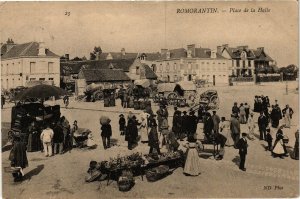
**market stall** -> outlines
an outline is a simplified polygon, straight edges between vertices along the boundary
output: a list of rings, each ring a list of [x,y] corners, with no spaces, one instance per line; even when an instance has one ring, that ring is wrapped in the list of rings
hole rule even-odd
[[[116,158],[112,158],[108,161],[103,161],[98,163],[99,166],[98,169],[103,175],[107,175],[107,185],[109,185],[110,180],[118,180],[123,179],[124,172],[128,174],[129,173],[134,176],[140,176],[143,181],[143,177],[146,173],[147,180],[153,182],[151,181],[159,180],[164,174],[169,173],[169,169],[174,169],[183,166],[184,162],[184,155],[183,151],[179,150],[180,151],[163,153],[160,155],[154,154],[150,154],[144,155],[140,153],[135,153],[131,155],[127,156],[119,156]]]

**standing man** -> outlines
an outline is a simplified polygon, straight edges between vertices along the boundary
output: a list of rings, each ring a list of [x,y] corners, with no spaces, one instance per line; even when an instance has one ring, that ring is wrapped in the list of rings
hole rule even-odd
[[[52,156],[52,144],[54,133],[52,129],[51,129],[49,124],[47,124],[45,129],[42,132],[40,136],[41,142],[42,140],[45,156],[45,157]]]
[[[213,120],[214,128],[213,129],[215,134],[219,132],[219,128],[220,118],[217,114],[216,116],[216,111],[213,111],[212,120]]]
[[[246,138],[247,134],[246,133],[242,133],[242,138],[240,138],[237,144],[239,151],[240,158],[240,162],[239,169],[243,171],[246,171],[245,164],[247,152],[247,148],[248,146]]]
[[[239,108],[240,112],[240,118],[239,116],[240,122],[241,124],[245,124],[246,122],[246,113],[245,108],[243,103],[241,103]]]
[[[214,128],[214,124],[210,113],[208,112],[206,112],[203,123],[204,123],[203,125],[203,129],[205,136],[206,139],[209,140],[210,140],[212,136],[212,132]]]
[[[191,111],[189,117],[189,130],[188,134],[189,132],[188,138],[194,137],[196,133],[197,130],[198,118],[199,117],[195,116],[195,112],[193,111]]]
[[[1,109],[3,109],[3,107],[5,104],[5,99],[4,95],[1,95]]]
[[[237,102],[234,102],[234,106],[232,108],[232,114],[234,114],[238,116],[240,112],[240,110],[238,106],[237,107]]]
[[[54,154],[58,154],[57,148],[59,148],[59,153],[62,154],[63,154],[63,149],[64,135],[62,126],[58,123],[54,125],[54,130],[53,128],[54,134],[53,138],[54,146]]]
[[[67,110],[69,103],[69,96],[67,95],[65,95],[63,99],[64,105],[65,103],[65,107]]]
[[[267,119],[264,115],[263,112],[261,112],[259,117],[258,118],[258,124],[260,135],[260,140],[266,140],[266,131],[267,123],[268,123]]]
[[[158,127],[160,132],[161,130],[162,121],[165,119],[168,119],[168,112],[165,106],[166,105],[161,104],[159,110],[158,109],[157,113]]]
[[[189,128],[188,126],[189,116],[188,116],[186,111],[183,111],[183,114],[181,118],[182,118],[182,133],[181,131],[182,135],[181,140],[182,140],[184,136],[188,134],[188,128]]]
[[[112,131],[110,123],[109,122],[107,123],[102,125],[101,128],[102,132],[101,133],[102,140],[104,149],[110,148],[110,138],[112,135]]]
[[[160,153],[159,144],[159,140],[158,136],[157,127],[156,121],[154,117],[156,116],[154,115],[150,118],[152,118],[150,122],[151,129],[150,130],[148,137],[148,144],[150,147],[149,154],[152,154],[154,149],[156,149],[156,151],[158,154],[162,154]]]
[[[282,111],[283,116],[285,120],[285,126],[286,128],[290,128],[292,116],[293,114],[294,113],[292,107],[291,109],[287,103],[286,108],[285,107]]]
[[[249,117],[250,111],[250,106],[246,103],[245,102],[245,107],[244,105],[246,116],[246,124],[247,122]]]
[[[234,143],[234,148],[237,148],[237,144],[240,138],[240,123],[238,119],[236,118],[239,117],[234,114],[231,115],[230,123],[230,127],[231,133]]]

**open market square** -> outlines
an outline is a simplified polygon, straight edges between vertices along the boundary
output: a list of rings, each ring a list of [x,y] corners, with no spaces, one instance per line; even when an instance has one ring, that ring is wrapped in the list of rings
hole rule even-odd
[[[267,143],[259,139],[259,133],[256,127],[255,132],[255,140],[248,140],[248,153],[246,163],[247,172],[240,171],[238,167],[239,157],[238,150],[231,147],[225,147],[224,159],[216,161],[211,154],[212,146],[207,146],[200,154],[200,166],[201,174],[197,176],[185,176],[181,167],[174,170],[172,174],[156,182],[147,182],[144,176],[143,181],[140,176],[135,177],[135,185],[130,192],[118,192],[117,182],[113,181],[107,186],[106,181],[84,182],[91,159],[99,162],[120,155],[127,155],[139,152],[147,155],[149,149],[148,145],[140,143],[132,150],[128,150],[124,137],[120,135],[118,121],[121,112],[127,117],[129,110],[138,117],[143,112],[139,110],[121,108],[121,102],[117,99],[115,107],[104,107],[102,102],[77,102],[71,98],[69,106],[65,109],[61,99],[51,103],[60,103],[62,115],[72,123],[76,119],[79,127],[90,129],[97,145],[97,149],[81,149],[75,148],[70,152],[45,158],[42,152],[27,153],[29,166],[23,170],[25,174],[23,182],[13,182],[10,173],[3,172],[3,198],[75,198],[94,198],[99,197],[103,198],[120,197],[136,198],[151,197],[168,198],[177,197],[217,197],[221,195],[225,197],[295,197],[299,195],[298,185],[299,181],[298,161],[291,158],[295,140],[295,133],[298,127],[297,121],[299,120],[297,82],[288,82],[288,93],[286,93],[286,82],[268,83],[259,85],[227,87],[214,87],[218,92],[220,100],[220,107],[217,111],[217,115],[229,118],[233,102],[247,102],[253,110],[254,95],[262,95],[269,96],[271,105],[277,99],[279,105],[283,107],[288,104],[293,108],[294,112],[290,128],[284,128],[282,132],[290,138],[286,149],[291,154],[283,159],[271,157],[271,152],[265,150]],[[111,118],[112,129],[111,148],[104,150],[101,139],[99,118],[104,115]],[[3,138],[5,124],[10,122],[12,104],[8,104],[2,111],[2,136]],[[3,151],[2,156],[3,168],[9,167],[10,163],[8,159],[9,151]],[[197,129],[197,137],[203,137],[203,124],[199,123]],[[170,125],[172,120],[173,106],[168,106]],[[248,132],[247,125],[241,124],[241,132]],[[180,144],[179,148],[185,150],[183,146],[186,142],[186,137]],[[271,131],[275,137],[277,129],[272,128]],[[154,104],[153,109],[155,113],[159,106]],[[258,113],[254,113],[255,121],[258,117]],[[180,111],[188,108],[179,108]]]

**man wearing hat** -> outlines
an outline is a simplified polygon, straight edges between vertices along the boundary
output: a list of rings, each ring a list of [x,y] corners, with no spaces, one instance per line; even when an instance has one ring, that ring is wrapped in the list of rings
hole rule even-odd
[[[150,124],[151,128],[148,136],[148,144],[150,148],[149,153],[150,154],[152,154],[154,149],[156,149],[156,151],[159,155],[160,154],[159,143],[158,133],[157,130],[157,126],[155,118],[156,115],[152,115],[151,117]]]
[[[240,111],[239,107],[237,106],[237,102],[234,102],[234,106],[232,108],[232,114],[234,114],[238,115]]]
[[[237,120],[237,115],[233,114],[231,114],[230,125],[231,134],[234,142],[234,148],[237,148],[237,144],[240,138],[240,123],[238,119]]]
[[[246,139],[247,135],[246,133],[242,133],[242,138],[240,138],[237,144],[238,150],[239,148],[240,162],[239,169],[243,171],[246,171],[245,164],[247,152],[247,148],[248,146],[247,141]]]
[[[159,110],[158,109],[157,114],[158,126],[160,132],[161,130],[161,128],[163,120],[168,119],[168,112],[165,106],[166,105],[161,104]]]
[[[189,116],[188,116],[186,111],[183,111],[182,120],[182,134],[183,134],[180,139],[181,140],[183,140],[184,135],[187,135],[188,133],[188,128]]]
[[[212,119],[214,124],[214,129],[213,127],[214,133],[218,133],[219,132],[219,128],[220,118],[216,113],[216,111],[213,111]]]
[[[126,121],[123,114],[120,114],[119,117],[119,125],[120,135],[125,135],[125,131]]]
[[[195,133],[196,135],[198,121],[198,117],[194,115],[196,114],[194,113],[196,112],[192,111],[189,113],[188,120],[188,137],[194,137]]]

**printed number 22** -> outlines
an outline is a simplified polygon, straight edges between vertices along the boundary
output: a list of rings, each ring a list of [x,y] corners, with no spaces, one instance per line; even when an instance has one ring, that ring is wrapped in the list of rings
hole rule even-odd
[[[70,12],[66,11],[65,10],[65,15],[68,16],[70,16]]]

